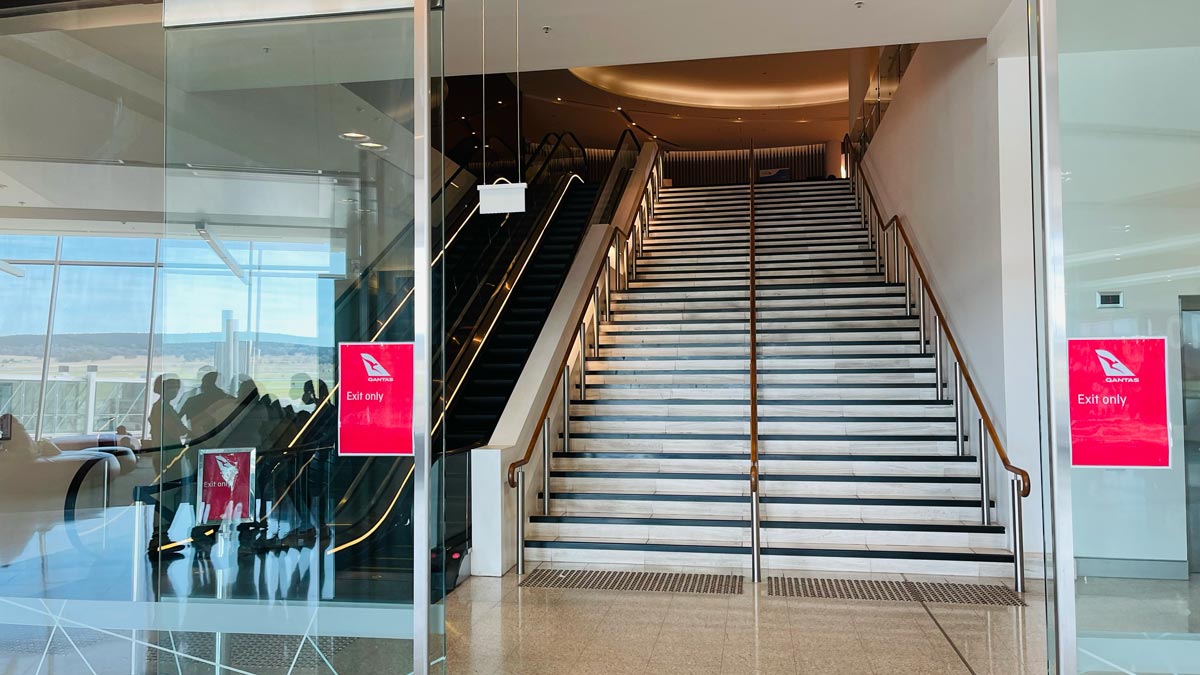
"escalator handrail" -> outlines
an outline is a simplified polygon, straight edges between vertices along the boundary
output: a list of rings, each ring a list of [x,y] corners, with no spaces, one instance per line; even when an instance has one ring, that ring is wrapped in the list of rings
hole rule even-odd
[[[542,210],[532,231],[537,233],[535,238],[531,236],[522,247],[522,253],[512,260],[488,301],[485,316],[490,313],[491,321],[484,320],[479,323],[488,325],[477,342],[474,338],[480,334],[479,327],[465,343],[474,345],[469,361],[462,365],[468,351],[461,351],[447,369],[447,384],[455,383],[443,407],[443,413],[433,427],[434,433],[445,418],[454,400],[465,381],[475,359],[482,352],[512,293],[515,289],[561,204],[564,200],[571,183],[578,181],[583,184],[583,177],[573,172],[561,177],[548,204],[554,204],[550,208]],[[461,368],[461,375],[456,374]],[[517,268],[518,261],[522,265]],[[495,306],[495,312],[490,311]]]

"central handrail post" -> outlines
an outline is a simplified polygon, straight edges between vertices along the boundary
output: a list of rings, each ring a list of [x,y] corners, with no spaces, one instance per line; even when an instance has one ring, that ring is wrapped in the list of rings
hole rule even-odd
[[[965,455],[965,448],[963,430],[963,398],[962,393],[963,383],[960,364],[956,360],[953,365],[954,375],[954,421],[956,452],[960,457]]]
[[[981,417],[978,422],[979,434],[979,445],[978,453],[980,481],[981,509],[981,525],[990,525],[990,504],[991,500],[990,489],[988,454],[987,455],[988,441],[984,422]]]
[[[570,432],[570,391],[571,379],[570,374],[571,370],[569,362],[563,368],[561,378],[561,394],[563,410],[563,444],[562,449],[564,453],[569,452]]]
[[[758,395],[756,317],[756,274],[755,189],[756,169],[754,143],[751,139],[749,154],[749,337],[750,449],[751,563],[752,583],[761,582],[761,556],[758,459],[758,412],[757,401]]]
[[[517,541],[517,575],[522,577],[525,573],[525,520],[526,515],[525,492],[525,473],[522,467],[516,471],[517,485],[517,533],[516,537]]]
[[[579,327],[580,341],[580,369],[579,371],[580,383],[579,387],[580,391],[580,400],[587,401],[586,385],[587,367],[587,351],[588,347],[587,340],[587,329],[586,320],[584,320]]]
[[[543,419],[542,432],[542,456],[543,464],[542,469],[543,501],[543,515],[550,515],[550,502],[551,498],[550,485],[551,478],[550,463],[551,456],[550,447],[550,419],[548,415]]]

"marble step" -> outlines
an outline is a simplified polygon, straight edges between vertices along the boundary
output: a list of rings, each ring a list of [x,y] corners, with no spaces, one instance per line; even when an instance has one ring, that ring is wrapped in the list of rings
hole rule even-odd
[[[853,345],[870,344],[906,344],[910,342],[915,346],[919,341],[919,326],[912,322],[897,326],[873,325],[870,321],[856,326],[834,327],[760,326],[755,331],[758,339],[759,355],[772,353],[773,348],[785,347]],[[742,347],[745,354],[749,343],[749,326],[723,328],[718,325],[703,324],[694,328],[660,329],[653,326],[620,326],[601,330],[600,341],[601,350],[608,348],[666,347],[687,348],[703,348]]]
[[[805,298],[824,301],[833,301],[846,296],[861,297],[865,295],[892,294],[904,296],[904,284],[886,282],[881,278],[867,282],[855,283],[845,282],[822,284],[809,283],[801,284],[760,284],[757,290],[757,298],[762,301]],[[709,300],[746,299],[749,289],[748,283],[730,284],[724,288],[693,288],[685,287],[650,289],[632,289],[612,292],[613,299],[619,302]]]
[[[760,223],[756,220],[755,234],[762,236],[767,234],[788,232],[800,234],[866,234],[866,229],[858,216],[855,214],[848,217],[827,218],[804,216],[799,216],[793,219],[775,220]],[[736,235],[746,238],[749,233],[749,225],[747,220],[730,219],[725,221],[682,223],[678,222],[651,223],[648,234],[655,239],[690,238],[700,235]]]
[[[807,520],[791,521],[761,521],[762,546],[771,547],[790,547],[826,544],[870,546],[914,546],[940,548],[1004,550],[1008,543],[1004,528],[998,525],[985,526],[973,521],[920,521],[839,519]],[[685,518],[651,517],[583,511],[554,511],[550,515],[532,515],[526,537],[537,540],[574,539],[611,540],[643,540],[648,542],[681,541],[749,546],[751,542],[750,521],[745,518]]]
[[[759,434],[759,448],[761,453],[799,454],[804,453],[833,454],[869,454],[892,453],[938,455],[952,455],[957,451],[952,435],[939,435],[885,436],[877,434],[864,434],[853,436],[842,434]],[[655,433],[593,432],[571,434],[570,445],[572,452],[599,452],[612,451],[635,452],[750,452],[749,434],[725,433],[727,434],[697,432],[690,433],[683,432]]]
[[[979,518],[981,514],[979,498],[919,497],[901,497],[892,495],[822,496],[801,497],[764,495],[760,499],[762,518],[773,520],[836,519],[911,520],[953,520],[966,521]],[[738,494],[714,494],[647,492],[556,492],[551,490],[551,508],[655,516],[746,517],[749,511],[749,496]]]
[[[798,330],[837,332],[841,329],[872,329],[906,327],[912,329],[919,327],[916,317],[910,315],[895,317],[882,316],[868,313],[837,317],[809,316],[755,316],[755,322],[758,335],[769,335]],[[742,321],[725,317],[710,318],[673,319],[669,318],[623,319],[602,322],[601,333],[620,334],[641,331],[661,332],[666,331],[681,332],[699,329],[715,331],[747,331],[750,325],[748,318]]]
[[[634,274],[634,278],[648,272],[678,270],[685,269],[702,272],[723,268],[732,269],[742,269],[748,273],[749,262],[748,251],[742,251],[708,253],[694,257],[685,252],[679,255],[658,255],[654,257],[643,257],[639,259]],[[843,251],[823,251],[800,253],[794,253],[766,250],[759,250],[756,255],[756,269],[776,268],[802,264],[812,265],[838,263],[842,264],[857,263],[875,264],[876,257],[874,251],[868,247],[851,254]]]
[[[848,419],[843,416],[815,417],[758,415],[758,430],[759,434],[845,434],[850,437],[858,435],[877,435],[885,437],[931,436],[953,438],[954,426],[952,418],[930,421],[926,418],[864,417]],[[749,434],[750,416],[711,416],[670,413],[658,416],[640,415],[585,415],[573,417],[571,421],[571,433],[594,432],[616,432],[628,434],[657,433],[722,433]]]
[[[833,224],[841,225],[856,224],[861,228],[861,216],[856,210],[837,210],[781,211],[756,213],[755,220],[756,232],[769,230],[774,227],[786,225],[822,227]],[[690,215],[661,219],[655,219],[650,222],[648,231],[652,236],[660,231],[670,228],[684,228],[702,226],[725,228],[741,226],[747,233],[749,229],[749,212],[738,214],[706,214],[697,212]]]
[[[655,205],[655,212],[665,209],[670,210],[693,210],[710,208],[733,207],[749,208],[749,195],[748,190],[745,194],[713,195],[686,198],[664,193]],[[767,205],[778,204],[791,205],[830,202],[828,201],[855,204],[854,195],[848,190],[835,189],[796,194],[766,193],[755,193],[755,205]]]
[[[775,195],[786,195],[793,198],[822,192],[843,191],[849,194],[850,184],[848,179],[763,184],[755,184],[756,197]],[[746,183],[708,186],[664,187],[660,193],[662,200],[678,198],[708,198],[726,196],[749,195],[749,187]]]
[[[759,463],[762,472],[785,474],[806,472],[822,474],[845,473],[877,475],[882,473],[957,476],[974,476],[978,474],[975,458],[967,456],[882,453],[761,453]],[[579,450],[554,452],[552,467],[561,470],[604,470],[608,468],[636,471],[678,471],[744,473],[748,471],[749,453],[724,450],[644,453],[612,450],[587,452]]]
[[[912,318],[911,309],[905,307],[901,296],[898,302],[837,306],[820,305],[816,306],[782,307],[778,304],[766,305],[756,308],[756,319],[760,325],[788,320],[853,318],[866,317],[879,319],[902,318]],[[663,307],[644,307],[621,305],[612,307],[612,319],[604,325],[621,325],[651,321],[676,322],[705,322],[750,321],[748,307],[739,307],[692,309],[681,311],[677,308]]]
[[[787,388],[791,385],[801,386],[816,385],[844,385],[858,387],[869,385],[891,386],[898,383],[931,385],[936,381],[935,372],[897,372],[831,373],[810,371],[802,372],[757,372],[757,380],[761,389],[773,387]],[[627,384],[655,388],[678,386],[700,386],[711,385],[717,388],[727,388],[731,384],[743,385],[737,389],[747,389],[751,379],[749,372],[734,373],[708,371],[694,372],[678,370],[669,373],[655,374],[588,374],[586,386],[604,388],[600,385],[620,385]]]
[[[777,570],[829,571],[868,574],[909,574],[979,576],[995,577],[1012,575],[1011,555],[1001,550],[977,552],[969,549],[878,548],[824,545],[809,547],[776,548],[765,550],[762,561],[765,573]],[[717,569],[750,569],[749,547],[702,546],[688,542],[647,542],[574,539],[553,541],[531,540],[526,542],[526,560],[567,564],[587,563],[709,567]]]
[[[848,400],[844,399],[792,399],[784,400],[763,395],[758,402],[758,413],[761,419],[773,416],[789,417],[806,415],[819,416],[913,416],[924,417],[953,415],[953,403],[948,401],[877,399]],[[717,398],[701,399],[691,398],[655,399],[615,395],[607,398],[572,399],[570,407],[572,418],[598,414],[613,415],[638,414],[651,415],[748,415],[750,404],[747,398]]]
[[[933,356],[914,354],[910,356],[869,355],[857,356],[841,356],[779,357],[767,358],[760,356],[757,363],[759,373],[776,372],[792,369],[812,369],[879,370],[919,368],[927,370],[933,368]],[[701,357],[690,359],[666,359],[651,357],[636,359],[629,357],[614,359],[604,357],[588,359],[588,372],[602,374],[636,373],[641,372],[660,374],[664,371],[691,371],[700,370],[747,371],[749,367],[748,356],[744,353],[729,358]]]
[[[789,253],[809,253],[832,252],[860,253],[871,249],[865,237],[847,240],[834,239],[830,240],[813,240],[809,242],[802,239],[756,242],[756,252],[760,255],[784,252]],[[732,252],[749,252],[749,240],[726,242],[711,242],[700,244],[664,243],[660,244],[646,244],[640,257],[646,259],[677,257],[684,255],[692,257],[701,257],[707,254],[728,255]]]
[[[906,356],[916,356],[920,351],[919,339],[914,336],[911,340],[855,340],[792,342],[759,342],[759,358],[819,356],[827,357],[862,354],[878,355],[889,353]],[[601,358],[635,357],[640,358],[671,359],[708,358],[725,356],[744,357],[747,349],[746,341],[739,342],[703,343],[609,343],[600,345]]]
[[[826,297],[811,294],[789,295],[783,294],[767,296],[760,293],[756,300],[757,309],[760,313],[786,311],[810,311],[843,309],[876,308],[903,306],[906,299],[903,287],[897,287],[876,291],[866,290],[856,294],[843,294]],[[686,297],[664,298],[643,298],[637,297],[612,300],[613,312],[673,312],[696,311],[749,311],[748,291],[739,295],[727,295],[695,299]]]
[[[779,474],[762,472],[760,476],[760,492],[765,495],[802,497],[811,496],[858,496],[864,494],[882,496],[970,498],[979,494],[978,476],[964,475],[959,476],[903,474],[851,474],[839,473],[825,474],[803,473]],[[551,473],[551,488],[553,492],[643,492],[670,493],[693,492],[710,495],[733,494],[749,494],[749,475],[745,471],[722,473],[709,470],[697,472],[648,472],[623,470],[612,467],[596,471],[568,471],[555,468]]]

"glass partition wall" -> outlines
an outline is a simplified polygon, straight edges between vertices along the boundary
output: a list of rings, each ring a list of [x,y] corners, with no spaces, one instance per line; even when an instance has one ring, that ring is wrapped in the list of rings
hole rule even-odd
[[[441,667],[443,623],[437,605],[459,570],[445,563],[444,502],[465,494],[465,485],[447,485],[441,452],[423,458],[430,478],[419,493],[412,456],[342,457],[338,440],[338,344],[349,342],[413,342],[416,331],[417,261],[441,251],[441,214],[458,195],[442,190],[443,162],[435,151],[426,175],[434,206],[425,256],[417,256],[415,136],[432,109],[415,107],[414,62],[441,26],[417,36],[412,10],[164,27],[162,5],[99,7],[89,4],[0,18],[0,230],[0,431],[0,671],[19,673],[428,673],[412,654],[429,644],[429,661]],[[414,549],[414,523],[429,523],[429,550]],[[414,598],[415,576],[432,584],[429,595]],[[413,615],[420,601],[435,603],[426,621]],[[423,78],[439,76],[439,58],[425,67]],[[433,296],[429,312],[438,317],[442,302]]]
[[[1047,79],[1042,121],[1048,128],[1045,162],[1048,328],[1056,440],[1053,449],[1060,647],[1063,673],[1200,673],[1200,590],[1195,542],[1200,539],[1195,404],[1196,296],[1200,295],[1199,238],[1200,133],[1195,92],[1188,86],[1200,61],[1200,41],[1195,30],[1200,13],[1197,3],[1042,0],[1046,51],[1040,74]]]

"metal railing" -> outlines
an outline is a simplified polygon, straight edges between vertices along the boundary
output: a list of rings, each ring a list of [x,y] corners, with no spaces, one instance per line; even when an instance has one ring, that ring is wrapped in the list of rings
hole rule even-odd
[[[759,485],[758,410],[757,348],[756,275],[755,185],[757,176],[754,144],[751,139],[749,154],[749,214],[748,227],[749,249],[748,261],[749,279],[749,396],[750,464],[749,468],[751,520],[751,562],[752,582],[757,583],[761,581],[761,539]]]
[[[991,525],[991,487],[989,441],[996,457],[1010,476],[1011,542],[1014,558],[1014,586],[1018,593],[1025,589],[1022,499],[1031,493],[1031,479],[1029,473],[1011,462],[957,342],[947,322],[942,308],[931,288],[925,269],[916,253],[903,219],[898,214],[885,221],[863,167],[860,148],[848,135],[843,138],[843,150],[851,186],[868,234],[869,242],[875,254],[876,271],[884,275],[885,281],[905,285],[905,309],[918,312],[921,354],[927,354],[932,342],[937,397],[940,401],[946,392],[944,344],[949,348],[953,373],[953,396],[955,415],[955,440],[958,455],[965,456],[970,452],[969,420],[973,409],[977,424],[977,457],[980,475],[980,523]],[[964,399],[964,393],[969,394],[969,400]]]
[[[636,260],[642,246],[662,179],[662,157],[654,144],[653,167],[637,185],[628,175],[625,190],[616,189],[617,182],[622,179],[621,146],[627,142],[624,137],[620,140],[613,164],[600,195],[618,201],[601,264],[587,285],[587,299],[572,319],[573,333],[555,373],[559,384],[549,392],[542,404],[536,426],[540,431],[529,442],[522,457],[509,465],[507,472],[508,486],[517,490],[517,573],[524,574],[525,521],[527,517],[525,467],[531,462],[539,445],[541,449],[542,512],[549,515],[551,507],[550,470],[552,428],[550,414],[557,400],[561,399],[563,452],[568,452],[570,441],[570,416],[573,354],[577,354],[577,369],[580,400],[587,400],[587,364],[589,350],[598,357],[600,345],[600,321],[611,316],[611,291],[627,290],[630,281],[636,279]],[[605,199],[598,199],[594,214],[605,213]],[[640,199],[632,204],[628,200],[631,189],[640,191]],[[640,176],[635,168],[633,177]],[[631,135],[628,141],[636,142]]]

